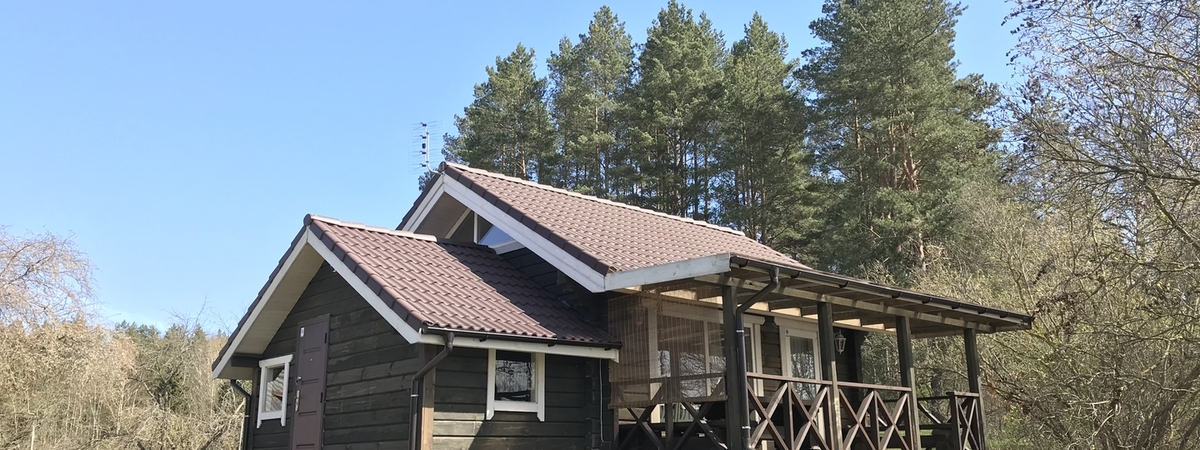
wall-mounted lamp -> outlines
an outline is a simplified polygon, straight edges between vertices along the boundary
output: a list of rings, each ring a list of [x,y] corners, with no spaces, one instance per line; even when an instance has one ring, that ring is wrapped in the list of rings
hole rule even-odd
[[[847,339],[839,329],[835,334],[833,339],[834,341],[836,352],[840,354],[844,352],[846,344]]]

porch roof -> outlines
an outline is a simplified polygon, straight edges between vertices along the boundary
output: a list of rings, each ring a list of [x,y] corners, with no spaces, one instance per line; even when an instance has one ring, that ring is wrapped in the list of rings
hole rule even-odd
[[[730,271],[719,274],[698,276],[693,280],[711,285],[724,285],[736,287],[740,304],[769,286],[772,271],[778,270],[779,283],[758,299],[758,308],[781,314],[816,317],[816,305],[820,302],[832,303],[835,321],[842,325],[894,331],[896,317],[909,317],[912,322],[912,331],[915,338],[959,334],[965,329],[973,329],[980,333],[990,333],[1029,329],[1035,319],[1028,315],[940,296],[922,293],[822,271],[732,255],[730,259]]]

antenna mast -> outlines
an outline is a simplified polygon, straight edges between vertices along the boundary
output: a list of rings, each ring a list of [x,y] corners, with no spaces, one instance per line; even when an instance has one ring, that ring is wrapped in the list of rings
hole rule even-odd
[[[422,166],[429,172],[434,172],[430,165],[429,148],[429,138],[428,123],[424,122],[421,122],[422,129],[421,140],[421,152],[423,156],[423,161]]]

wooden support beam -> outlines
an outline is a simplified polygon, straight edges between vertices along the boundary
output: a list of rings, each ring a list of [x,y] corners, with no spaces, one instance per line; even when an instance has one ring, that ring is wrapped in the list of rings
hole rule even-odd
[[[926,312],[918,312],[896,306],[890,306],[868,301],[855,300],[829,295],[814,294],[812,292],[785,287],[777,287],[772,292],[802,300],[813,301],[848,307],[876,313],[905,317],[926,322],[931,322],[957,328],[968,328],[987,333],[994,332],[995,328],[988,324],[973,322],[957,318],[948,317]],[[705,275],[694,278],[698,281],[723,286],[731,286],[739,289],[762,290],[767,284],[720,275]]]
[[[828,436],[833,437],[831,444],[834,450],[841,450],[842,446],[840,437],[842,432],[841,419],[841,405],[836,366],[836,355],[834,345],[835,333],[833,328],[832,305],[828,303],[819,303],[818,308],[818,336],[820,352],[821,373],[822,379],[831,382],[830,391],[831,407],[827,409],[830,415],[828,426],[830,427]]]
[[[987,446],[984,427],[985,422],[984,417],[984,408],[981,388],[980,371],[980,366],[977,343],[977,331],[972,329],[963,330],[964,346],[967,368],[967,375],[969,388],[972,392],[980,395],[978,402],[978,415],[975,419],[978,425],[977,430],[981,450],[986,450]]]
[[[739,358],[739,351],[744,353],[743,327],[740,322],[741,315],[737,313],[738,305],[736,290],[733,286],[721,285],[723,321],[722,325],[723,351],[725,358],[725,384],[727,397],[726,406],[727,434],[726,443],[729,450],[748,450],[747,433],[749,429],[746,367],[735,362],[739,360],[744,360],[744,356]]]
[[[943,310],[962,310],[971,315],[1004,322],[1013,326],[1003,326],[1004,330],[1021,329],[1028,329],[1031,318],[1027,317],[1023,321],[1020,315],[978,305],[947,299],[943,302],[931,301],[928,295],[913,293],[905,293],[898,289],[847,280],[838,280],[836,275],[824,275],[816,273],[793,273],[785,272],[782,274],[794,280],[798,279],[807,282],[820,284],[841,290],[860,292],[884,298],[890,298],[914,306],[918,305],[929,306]],[[770,269],[749,265],[739,266],[741,270],[762,273],[768,273]]]
[[[911,397],[907,405],[910,422],[907,436],[910,441],[911,448],[920,448],[919,412],[916,402],[917,394],[912,343],[912,337],[910,323],[910,319],[906,317],[896,317],[895,321],[898,350],[901,386],[911,389]]]

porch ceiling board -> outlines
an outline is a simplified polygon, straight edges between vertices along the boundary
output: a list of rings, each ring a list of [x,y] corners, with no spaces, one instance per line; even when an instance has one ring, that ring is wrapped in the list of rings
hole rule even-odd
[[[997,331],[1028,329],[1034,320],[1031,316],[942,297],[877,284],[866,281],[811,269],[782,266],[775,264],[736,256],[731,259],[731,271],[727,275],[734,276],[752,273],[767,273],[776,268],[780,269],[781,280],[789,280],[789,284],[798,282],[815,283],[836,287],[841,291],[851,291],[874,296],[872,302],[888,308],[894,307],[915,312],[928,313],[942,317],[989,325]],[[831,294],[826,297],[846,298],[835,294]]]
[[[997,331],[995,327],[990,324],[970,322],[960,319],[951,318],[930,313],[919,313],[896,307],[890,307],[867,301],[859,301],[833,296],[823,295],[781,286],[774,289],[774,292],[798,298],[831,303],[835,305],[847,306],[861,310],[897,316],[903,316],[921,321],[942,324],[955,329],[971,328],[982,332],[989,333]],[[768,284],[721,275],[696,276],[697,281],[719,285],[729,285],[740,289],[761,290]]]

